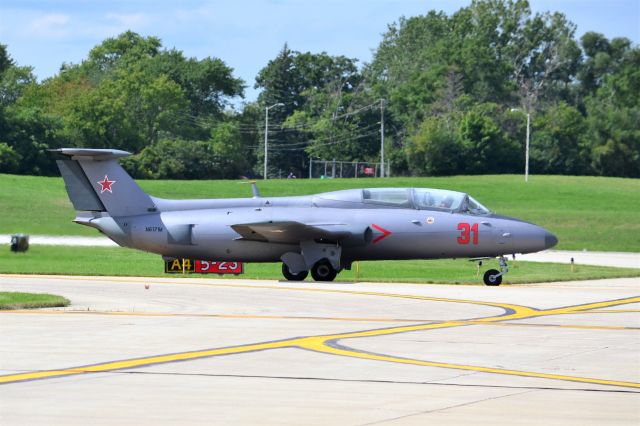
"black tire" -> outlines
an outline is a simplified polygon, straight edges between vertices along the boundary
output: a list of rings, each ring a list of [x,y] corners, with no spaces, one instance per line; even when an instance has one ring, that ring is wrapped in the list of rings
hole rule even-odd
[[[286,279],[290,281],[303,281],[308,275],[308,271],[302,271],[296,274],[290,272],[289,268],[288,267],[284,262],[282,265],[282,273],[285,278]]]
[[[313,266],[311,270],[311,275],[315,281],[333,281],[337,275],[337,271],[335,270],[327,259],[322,259]]]
[[[491,270],[486,271],[483,277],[483,279],[484,283],[488,286],[498,286],[500,285],[502,281],[502,277],[501,275],[496,277],[497,274],[499,274],[499,271],[494,269],[489,269]]]

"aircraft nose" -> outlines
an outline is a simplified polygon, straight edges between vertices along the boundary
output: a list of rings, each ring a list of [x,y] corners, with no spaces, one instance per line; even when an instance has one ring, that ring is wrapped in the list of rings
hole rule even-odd
[[[548,231],[545,230],[545,249],[548,249],[553,247],[557,245],[558,241],[557,237],[553,234]]]

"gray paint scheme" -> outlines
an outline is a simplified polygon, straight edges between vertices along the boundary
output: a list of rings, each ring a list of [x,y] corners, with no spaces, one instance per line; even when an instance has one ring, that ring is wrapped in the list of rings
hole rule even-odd
[[[127,154],[123,151],[62,148],[54,151],[67,160],[58,162],[71,201],[79,212],[76,222],[97,228],[121,245],[159,254],[169,258],[190,258],[225,261],[262,262],[284,261],[292,273],[304,272],[325,259],[337,272],[357,260],[462,258],[496,257],[510,254],[536,252],[553,246],[558,242],[555,236],[537,225],[487,212],[473,215],[468,205],[475,201],[466,194],[449,191],[407,188],[403,189],[352,189],[304,196],[193,200],[167,200],[147,195],[116,161]],[[463,204],[455,210],[425,206],[417,199],[430,192],[454,195]],[[464,230],[459,229],[462,223],[477,227],[477,232],[471,231],[469,243],[459,242]],[[110,191],[104,191],[99,182],[106,178],[113,183]],[[391,195],[390,202],[375,197],[381,194]],[[95,211],[100,204],[106,208],[106,212]]]
[[[88,211],[106,211],[105,207],[99,199],[96,193],[83,172],[77,161],[69,160],[57,160],[56,162],[58,167],[65,182],[65,186],[75,210]]]

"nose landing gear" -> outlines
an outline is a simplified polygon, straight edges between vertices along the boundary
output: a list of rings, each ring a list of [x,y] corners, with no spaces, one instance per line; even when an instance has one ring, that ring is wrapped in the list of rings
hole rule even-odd
[[[483,279],[484,283],[489,286],[499,286],[502,282],[502,276],[508,272],[507,258],[504,256],[499,257],[500,271],[495,269],[491,269],[485,272]]]

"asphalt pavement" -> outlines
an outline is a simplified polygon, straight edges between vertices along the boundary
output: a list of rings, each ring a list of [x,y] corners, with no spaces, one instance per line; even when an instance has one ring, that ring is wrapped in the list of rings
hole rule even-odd
[[[142,278],[0,275],[0,291],[48,292],[69,297],[71,307],[30,311],[0,311],[0,425],[44,424],[152,424],[397,425],[520,424],[607,425],[640,424],[640,278],[495,287],[369,283],[334,283],[328,284],[192,278]]]

